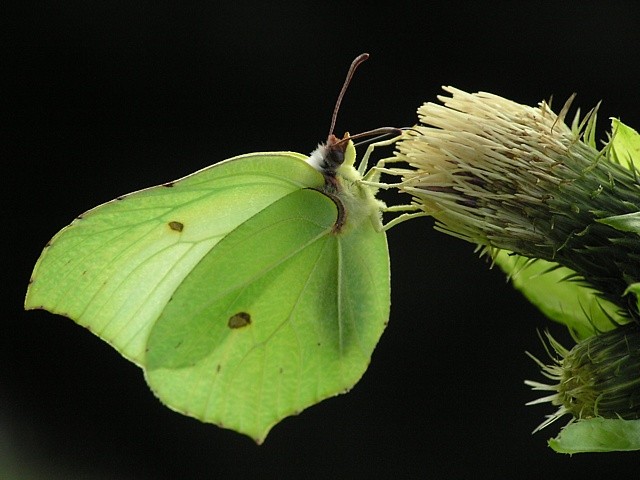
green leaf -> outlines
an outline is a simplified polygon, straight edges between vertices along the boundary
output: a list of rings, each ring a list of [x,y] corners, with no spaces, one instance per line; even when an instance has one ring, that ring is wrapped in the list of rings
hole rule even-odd
[[[640,420],[605,419],[599,417],[590,419],[577,420],[564,427],[556,438],[549,440],[549,445],[557,452],[562,453],[603,452],[640,450]]]
[[[610,144],[610,153],[613,159],[619,163],[630,168],[640,170],[640,135],[637,131],[621,122],[619,119],[612,118],[612,138]]]
[[[326,398],[349,390],[362,376],[388,320],[390,300],[389,263],[386,237],[379,224],[379,206],[370,187],[360,184],[353,162],[354,149],[348,144],[344,164],[334,172],[313,169],[303,155],[286,152],[250,154],[227,160],[177,181],[131,194],[90,210],[56,235],[44,250],[35,267],[25,301],[26,309],[41,308],[68,316],[114,346],[124,356],[144,368],[146,381],[161,401],[176,411],[247,434],[261,443],[276,422]]]
[[[492,258],[510,278],[514,286],[524,294],[527,299],[542,311],[548,318],[565,325],[580,339],[588,337],[599,331],[607,331],[615,327],[611,320],[620,323],[626,323],[625,318],[619,314],[618,307],[597,295],[597,291],[570,279],[575,276],[575,272],[558,264],[539,259],[532,261],[524,257],[505,251],[500,251]]]
[[[640,235],[640,211],[626,214],[597,219],[596,221],[610,226],[620,231],[635,233]]]
[[[637,302],[638,310],[640,310],[640,283],[633,283],[628,286],[625,292],[625,294],[629,294],[630,293],[634,294],[636,297]]]

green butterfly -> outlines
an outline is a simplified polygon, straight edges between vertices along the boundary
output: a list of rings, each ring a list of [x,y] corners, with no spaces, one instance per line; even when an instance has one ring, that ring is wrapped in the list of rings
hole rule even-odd
[[[25,307],[64,315],[89,329],[143,369],[146,381],[157,397],[171,409],[248,435],[261,443],[275,423],[333,395],[348,391],[363,375],[389,318],[390,296],[389,254],[380,215],[385,206],[375,198],[375,169],[365,172],[369,149],[359,169],[354,168],[355,148],[348,133],[341,140],[330,133],[328,141],[308,156],[292,152],[251,153],[226,160],[181,179],[126,195],[84,213],[52,238],[37,261],[26,296]],[[368,57],[365,53],[354,61],[334,111],[331,132],[342,95],[355,68]]]

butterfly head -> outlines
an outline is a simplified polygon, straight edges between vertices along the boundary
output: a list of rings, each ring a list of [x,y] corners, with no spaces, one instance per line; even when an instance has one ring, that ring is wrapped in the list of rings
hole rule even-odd
[[[338,170],[342,165],[352,166],[355,161],[355,147],[348,133],[345,133],[344,137],[341,139],[332,134],[329,135],[326,143],[319,144],[317,148],[313,151],[307,159],[308,163],[325,176],[325,178],[330,177],[335,177]]]

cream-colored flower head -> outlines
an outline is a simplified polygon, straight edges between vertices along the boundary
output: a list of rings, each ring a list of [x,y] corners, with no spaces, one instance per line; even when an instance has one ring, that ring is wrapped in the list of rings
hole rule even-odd
[[[395,172],[404,178],[401,190],[412,195],[416,204],[437,220],[436,228],[489,249],[506,249],[524,256],[557,262],[574,270],[605,296],[620,304],[624,291],[629,283],[640,280],[640,265],[637,239],[629,243],[628,235],[600,222],[601,218],[640,211],[640,189],[637,172],[608,159],[608,148],[597,149],[594,141],[595,111],[590,112],[581,123],[577,115],[571,127],[564,122],[571,101],[556,115],[545,101],[533,108],[489,93],[467,93],[451,87],[445,87],[452,97],[439,97],[443,104],[426,103],[418,109],[420,124],[406,132],[398,143],[395,162],[407,162],[408,168],[396,168]]]

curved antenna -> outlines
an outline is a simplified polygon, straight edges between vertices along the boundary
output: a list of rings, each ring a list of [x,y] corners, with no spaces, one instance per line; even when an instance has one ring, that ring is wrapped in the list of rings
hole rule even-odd
[[[344,83],[339,95],[333,112],[331,124],[328,137],[333,134],[338,112],[341,104],[342,99],[347,89],[355,71],[359,65],[365,61],[369,58],[369,53],[363,53],[354,59],[348,71],[347,76]]]
[[[337,141],[333,146],[337,146],[345,143],[351,140],[354,140],[366,137],[377,137],[372,140],[376,140],[377,138],[392,134],[398,135],[402,134],[403,130],[399,128],[393,127],[380,127],[375,129],[363,132],[353,135],[346,134],[345,137]]]

